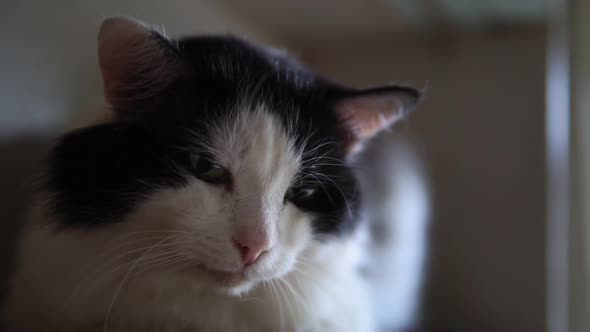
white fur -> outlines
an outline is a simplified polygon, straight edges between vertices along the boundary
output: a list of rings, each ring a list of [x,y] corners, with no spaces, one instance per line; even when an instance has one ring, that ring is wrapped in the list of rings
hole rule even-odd
[[[365,212],[375,236],[369,244],[369,278],[373,296],[374,310],[373,315],[381,331],[399,331],[412,326],[420,317],[420,302],[427,245],[427,229],[430,216],[428,186],[420,158],[413,146],[400,135],[385,133],[371,147],[361,164],[370,166],[370,172],[359,172],[365,200],[370,203]]]
[[[378,324],[372,285],[358,273],[360,267],[367,264],[366,227],[350,235],[319,241],[312,236],[310,217],[289,203],[284,205],[283,196],[297,172],[301,156],[278,121],[261,107],[256,111],[238,113],[223,125],[216,127],[215,139],[206,143],[209,151],[235,176],[232,191],[195,179],[183,188],[160,190],[148,197],[122,222],[86,230],[67,229],[56,231],[42,204],[38,204],[21,240],[19,263],[7,304],[6,317],[16,331],[85,331],[89,332],[154,331],[223,331],[242,332],[265,331],[375,331]],[[262,232],[270,239],[271,249],[245,272],[246,280],[238,284],[222,283],[195,266],[196,262],[215,271],[235,271],[241,268],[240,256],[231,239],[235,232],[245,229]],[[409,299],[405,294],[398,306],[403,307]],[[404,284],[400,282],[399,289],[403,294]]]

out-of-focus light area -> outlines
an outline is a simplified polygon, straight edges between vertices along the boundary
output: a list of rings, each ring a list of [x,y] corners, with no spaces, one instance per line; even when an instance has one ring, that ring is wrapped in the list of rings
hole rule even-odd
[[[425,279],[419,328],[427,331],[538,332],[548,329],[550,273],[547,254],[553,251],[548,224],[551,211],[548,172],[547,148],[556,142],[547,142],[547,130],[562,130],[546,122],[569,120],[556,113],[546,114],[547,93],[569,93],[563,70],[547,76],[559,63],[548,66],[548,45],[562,46],[558,43],[549,43],[553,16],[543,0],[369,0],[271,1],[263,0],[77,1],[71,0],[41,1],[4,1],[0,5],[0,102],[0,201],[3,223],[0,259],[9,263],[15,230],[23,220],[29,189],[38,162],[54,135],[88,121],[105,107],[96,56],[96,37],[99,25],[106,16],[125,14],[162,26],[172,36],[205,33],[232,33],[288,50],[314,69],[329,78],[358,87],[394,83],[412,84],[424,90],[424,98],[417,111],[393,131],[411,145],[429,188],[431,203]],[[566,151],[553,151],[554,155],[568,159]],[[9,268],[2,263],[0,271],[4,277]],[[567,104],[561,110],[569,113]]]

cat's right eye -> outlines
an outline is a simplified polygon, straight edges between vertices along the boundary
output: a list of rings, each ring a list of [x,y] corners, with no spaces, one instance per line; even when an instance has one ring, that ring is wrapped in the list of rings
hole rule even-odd
[[[191,160],[193,168],[193,173],[199,178],[209,183],[216,184],[222,184],[226,183],[230,180],[230,176],[228,171],[224,168],[218,164],[209,157],[205,155],[200,154],[198,155],[192,156]]]

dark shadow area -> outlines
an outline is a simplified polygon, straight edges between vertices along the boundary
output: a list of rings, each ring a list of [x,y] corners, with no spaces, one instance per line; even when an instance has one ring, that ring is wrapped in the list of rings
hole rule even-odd
[[[0,175],[0,197],[2,216],[2,229],[0,241],[0,281],[2,285],[0,296],[4,297],[7,290],[6,282],[12,270],[14,262],[15,247],[19,232],[26,219],[28,205],[38,178],[41,162],[44,157],[51,140],[47,138],[23,137],[0,141],[0,165],[2,165]]]

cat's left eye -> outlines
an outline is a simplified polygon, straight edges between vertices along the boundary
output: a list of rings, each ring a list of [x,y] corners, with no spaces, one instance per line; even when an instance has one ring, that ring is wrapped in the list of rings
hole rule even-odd
[[[317,189],[315,188],[310,187],[306,188],[300,187],[292,187],[287,190],[287,191],[285,195],[285,201],[290,201],[297,205],[301,203],[306,200],[310,199],[316,192]]]
[[[229,173],[227,170],[215,162],[209,157],[204,155],[197,155],[192,158],[193,167],[194,173],[197,177],[209,183],[220,184],[228,182],[230,178]]]

